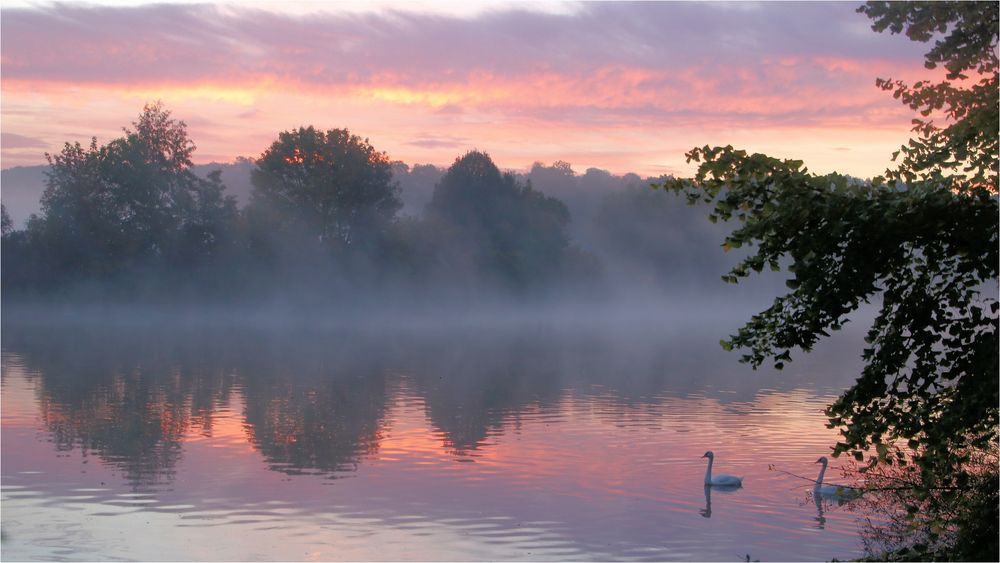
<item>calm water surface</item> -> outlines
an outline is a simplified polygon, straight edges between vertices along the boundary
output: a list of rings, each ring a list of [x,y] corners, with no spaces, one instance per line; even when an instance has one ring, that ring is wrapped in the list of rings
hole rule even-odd
[[[805,482],[768,467],[814,477],[816,457],[827,454],[836,434],[824,426],[823,407],[851,382],[859,367],[857,340],[845,337],[779,372],[750,370],[719,349],[718,340],[739,325],[736,321],[667,327],[570,329],[528,322],[491,329],[469,325],[420,330],[258,329],[211,327],[98,326],[94,323],[4,324],[2,366],[2,551],[4,560],[557,560],[740,560],[827,560],[861,555],[857,515],[848,507],[815,505]],[[746,476],[744,488],[736,491],[705,490],[703,452],[714,449],[717,471]]]

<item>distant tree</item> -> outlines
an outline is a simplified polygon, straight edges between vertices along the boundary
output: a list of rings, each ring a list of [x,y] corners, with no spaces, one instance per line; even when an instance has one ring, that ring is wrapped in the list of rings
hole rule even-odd
[[[827,331],[839,329],[859,304],[880,295],[881,308],[867,336],[866,364],[860,378],[827,410],[832,424],[842,431],[834,455],[847,452],[874,465],[917,462],[917,504],[910,504],[912,525],[923,526],[928,541],[906,556],[996,560],[998,483],[995,464],[977,465],[972,460],[998,450],[998,304],[996,298],[998,267],[998,161],[997,14],[996,3],[958,2],[869,3],[859,9],[874,20],[873,30],[901,32],[920,42],[939,36],[927,57],[927,68],[942,64],[949,71],[945,82],[908,85],[883,79],[877,82],[925,117],[941,114],[950,125],[942,129],[931,121],[915,120],[916,138],[901,149],[902,161],[882,177],[865,183],[837,174],[819,176],[808,173],[801,161],[781,160],[724,147],[693,149],[687,159],[701,163],[694,179],[668,181],[665,187],[686,195],[689,201],[715,204],[709,219],[739,219],[742,225],[725,239],[726,249],[756,243],[756,252],[737,265],[725,278],[732,283],[766,267],[777,270],[788,264],[790,290],[722,345],[748,350],[742,359],[756,367],[771,359],[779,370],[796,347],[808,351]],[[985,544],[963,541],[972,529],[993,539]]]
[[[427,210],[429,220],[442,222],[451,226],[462,241],[472,248],[480,273],[496,276],[515,287],[522,287],[555,274],[565,264],[570,248],[566,228],[570,221],[570,215],[564,204],[556,199],[548,197],[517,181],[511,173],[503,174],[484,152],[472,151],[457,159],[437,185]]]
[[[562,160],[557,160],[550,166],[546,166],[541,162],[534,162],[528,174],[528,178],[533,184],[550,186],[555,190],[553,193],[564,191],[571,191],[576,188],[577,183],[575,174],[570,163]]]
[[[251,205],[270,228],[282,232],[297,231],[332,248],[341,250],[369,246],[383,237],[401,206],[396,185],[392,179],[391,163],[385,153],[377,152],[367,140],[351,134],[347,129],[332,129],[325,132],[309,127],[280,133],[278,138],[257,160],[251,176],[253,187]]]
[[[197,188],[189,192],[190,199],[185,202],[185,209],[171,249],[171,260],[175,263],[192,265],[205,263],[213,259],[221,249],[235,243],[234,225],[238,215],[235,199],[232,195],[225,195],[226,187],[221,181],[221,170],[214,170],[204,179],[199,178],[195,181]]]
[[[430,164],[416,164],[411,167],[400,161],[392,162],[394,180],[398,182],[400,190],[400,197],[403,204],[401,212],[413,216],[421,215],[432,196],[434,188],[444,174],[445,170]]]
[[[5,205],[0,204],[0,232],[5,236],[13,231],[13,223],[8,213]]]
[[[236,218],[235,200],[223,195],[224,188],[217,174],[205,180],[191,172],[194,144],[188,137],[185,122],[174,120],[160,103],[145,106],[133,129],[123,128],[125,135],[99,147],[94,138],[89,147],[67,143],[58,155],[45,154],[50,163],[45,190],[41,198],[42,216],[29,222],[33,243],[52,260],[56,272],[83,274],[101,274],[119,271],[129,265],[167,260],[185,263],[214,253],[226,224]]]
[[[4,289],[15,288],[25,285],[31,275],[28,270],[34,271],[36,267],[26,244],[26,234],[24,230],[18,231],[13,228],[13,223],[4,204],[0,204],[0,232],[2,232],[2,251],[0,255],[2,262],[0,283]]]
[[[608,195],[632,187],[648,188],[650,181],[643,182],[636,174],[613,175],[608,171],[592,167],[587,169],[583,175],[577,175],[568,162],[559,160],[548,166],[536,161],[524,178],[536,190],[548,196],[557,198],[565,204],[570,212],[573,220],[569,227],[570,236],[573,241],[585,248],[594,249],[605,240],[601,226],[595,223],[600,220],[600,210]]]
[[[409,174],[410,170],[410,166],[404,162],[400,160],[395,160],[390,162],[390,170],[394,178],[398,179],[400,176],[404,176]]]
[[[671,292],[676,291],[678,282],[702,284],[715,279],[726,270],[724,254],[714,251],[717,247],[714,241],[725,231],[692,215],[681,201],[662,191],[650,190],[648,183],[636,184],[607,193],[594,214],[592,244],[596,252],[609,266],[609,273],[619,276],[618,284],[641,285],[658,285]]]

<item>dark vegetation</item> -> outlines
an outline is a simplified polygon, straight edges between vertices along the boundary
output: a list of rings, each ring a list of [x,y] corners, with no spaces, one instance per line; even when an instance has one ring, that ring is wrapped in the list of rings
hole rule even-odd
[[[348,130],[304,128],[283,133],[257,160],[237,163],[251,180],[240,207],[217,173],[196,174],[185,126],[159,104],[146,107],[131,129],[105,145],[68,145],[51,158],[40,210],[19,230],[3,209],[3,299],[68,299],[231,303],[277,300],[305,306],[390,304],[399,300],[472,303],[502,294],[522,301],[569,294],[588,299],[615,291],[696,285],[721,271],[720,233],[637,176],[616,177],[595,168],[578,177],[567,163],[536,164],[526,176],[501,171],[482,151],[461,155],[448,170],[397,163]],[[914,121],[915,138],[898,152],[895,168],[872,180],[809,173],[801,161],[780,160],[727,147],[698,147],[687,155],[700,166],[694,179],[659,179],[668,189],[714,207],[709,219],[737,219],[740,225],[725,238],[724,251],[754,246],[723,279],[735,283],[761,271],[789,272],[788,291],[722,345],[744,350],[744,362],[782,369],[796,349],[807,351],[849,321],[851,314],[870,301],[879,310],[868,333],[861,376],[827,412],[843,433],[833,453],[853,455],[870,489],[865,501],[892,517],[890,526],[872,526],[870,545],[876,558],[998,560],[998,300],[998,149],[997,12],[995,3],[871,3],[860,9],[874,20],[873,28],[935,43],[925,64],[948,70],[944,82],[876,82],[922,116]]]
[[[833,455],[850,453],[874,488],[868,501],[888,512],[898,505],[907,510],[889,526],[873,526],[875,559],[929,559],[998,560],[998,544],[998,386],[998,154],[998,18],[996,3],[869,3],[858,10],[874,19],[873,30],[903,33],[917,41],[937,40],[925,59],[927,68],[946,67],[947,78],[941,83],[880,80],[876,83],[922,115],[912,128],[918,136],[896,154],[898,166],[865,183],[836,174],[818,176],[808,172],[801,161],[781,160],[728,147],[696,148],[687,157],[701,163],[694,180],[670,180],[665,187],[687,196],[688,202],[714,204],[711,220],[737,218],[741,225],[726,238],[726,247],[754,244],[757,248],[724,278],[733,283],[765,268],[790,271],[789,290],[722,345],[747,351],[742,358],[756,368],[769,360],[780,370],[797,347],[808,352],[819,339],[840,328],[860,305],[878,297],[880,310],[867,334],[862,375],[827,411],[832,425],[842,430]],[[937,126],[932,117],[943,118],[948,127]]]
[[[651,181],[632,174],[621,177],[594,168],[578,176],[567,163],[535,164],[527,175],[501,171],[485,152],[473,151],[459,157],[449,169],[396,162],[348,130],[307,127],[281,133],[260,157],[214,168],[193,165],[194,144],[183,124],[159,103],[147,106],[132,127],[105,145],[67,144],[59,154],[50,155],[40,207],[19,230],[3,208],[3,287],[5,300],[149,303],[244,303],[277,302],[300,305],[333,304],[355,306],[420,301],[476,302],[499,298],[604,297],[625,286],[663,292],[665,281],[690,284],[716,278],[724,269],[717,233],[673,198],[648,188]],[[232,191],[222,182],[223,172],[236,186]]]

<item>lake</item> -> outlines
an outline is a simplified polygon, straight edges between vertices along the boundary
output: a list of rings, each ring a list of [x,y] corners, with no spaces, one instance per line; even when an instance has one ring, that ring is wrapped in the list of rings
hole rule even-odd
[[[816,505],[809,482],[788,473],[815,478],[817,456],[828,455],[837,433],[825,427],[824,409],[860,371],[861,335],[848,333],[778,371],[747,368],[717,343],[740,325],[741,319],[687,317],[659,323],[544,322],[522,318],[492,325],[478,321],[350,327],[295,325],[243,327],[238,323],[139,323],[72,320],[4,322],[2,361],[2,547],[4,560],[715,560],[827,560],[861,556],[860,515],[849,506]],[[705,450],[715,452],[715,471],[745,476],[744,487],[734,491],[705,489]],[[838,479],[841,460],[833,460],[827,477]]]

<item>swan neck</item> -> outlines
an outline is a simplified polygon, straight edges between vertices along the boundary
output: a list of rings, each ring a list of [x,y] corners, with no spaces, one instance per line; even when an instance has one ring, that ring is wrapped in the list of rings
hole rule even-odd
[[[705,484],[711,484],[712,478],[712,465],[714,460],[713,456],[708,458],[708,463],[705,476]]]

